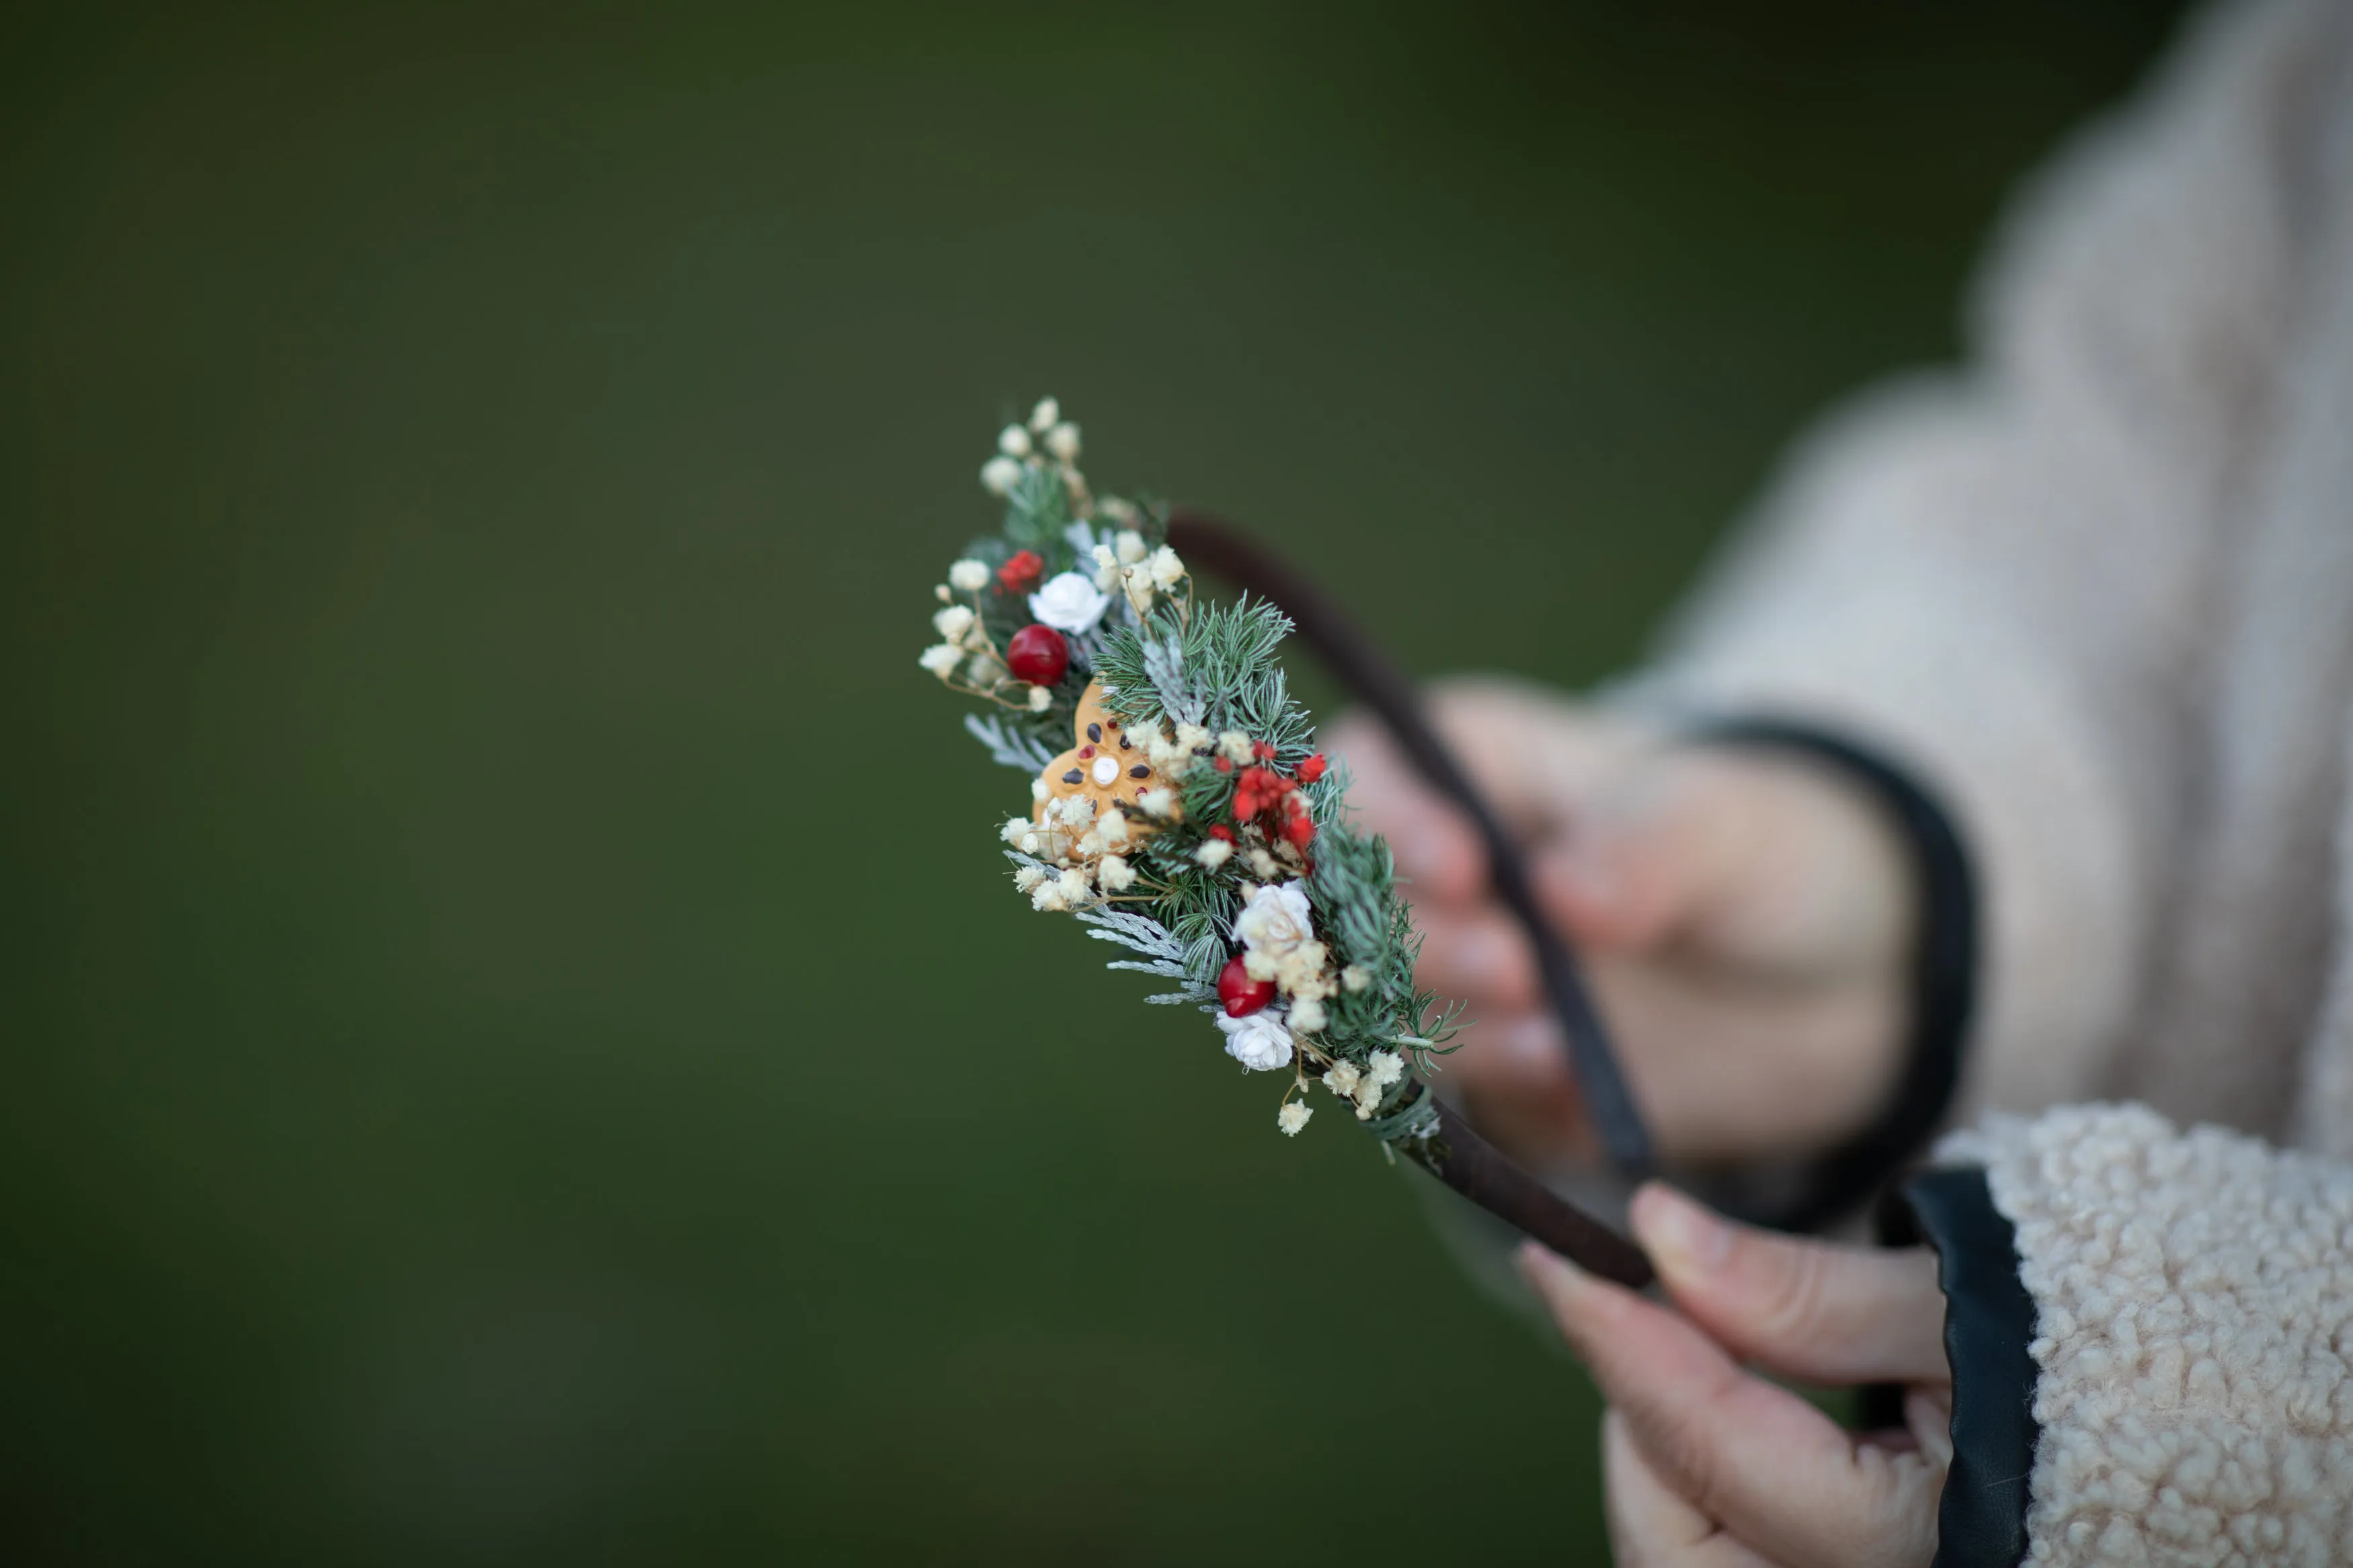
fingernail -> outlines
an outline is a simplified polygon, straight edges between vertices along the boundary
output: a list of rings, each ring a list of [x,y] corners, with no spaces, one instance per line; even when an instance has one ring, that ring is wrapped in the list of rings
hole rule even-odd
[[[1638,1237],[1653,1258],[1672,1270],[1688,1274],[1711,1272],[1721,1265],[1730,1251],[1735,1234],[1725,1222],[1698,1204],[1660,1183],[1645,1185],[1635,1196],[1630,1215]]]

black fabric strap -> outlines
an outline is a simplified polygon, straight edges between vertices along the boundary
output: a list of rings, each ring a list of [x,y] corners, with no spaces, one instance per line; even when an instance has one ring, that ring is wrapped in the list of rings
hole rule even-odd
[[[1742,1214],[1757,1223],[1791,1231],[1810,1231],[1866,1206],[1934,1135],[1945,1116],[1958,1081],[1966,1036],[1973,1010],[1978,964],[1978,897],[1970,859],[1947,814],[1923,785],[1884,757],[1841,735],[1799,721],[1760,718],[1720,721],[1702,725],[1691,736],[1699,742],[1778,749],[1827,763],[1874,798],[1899,830],[1915,875],[1921,923],[1911,965],[1912,1008],[1905,1068],[1894,1097],[1873,1124],[1816,1162],[1789,1196]]]
[[[1929,1244],[1939,1255],[1939,1282],[1947,1301],[1944,1339],[1954,1385],[1950,1430],[1954,1453],[1938,1509],[1939,1543],[1933,1568],[2016,1568],[2029,1547],[2026,1518],[2038,1426],[2031,1412],[2038,1371],[2029,1352],[2035,1321],[2035,1304],[2020,1279],[2014,1226],[1995,1208],[1981,1168],[1952,1167],[1926,1171],[1906,1181],[1881,1209],[1881,1235],[1891,1245]],[[1900,1391],[1866,1389],[1862,1422],[1867,1428],[1900,1425]]]

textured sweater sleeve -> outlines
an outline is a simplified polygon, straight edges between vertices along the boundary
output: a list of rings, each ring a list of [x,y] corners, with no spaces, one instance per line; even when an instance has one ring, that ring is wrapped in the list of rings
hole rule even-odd
[[[2182,1132],[2144,1107],[2066,1107],[2033,1119],[1990,1117],[1979,1130],[1947,1141],[1942,1158],[1982,1166],[1991,1204],[2014,1229],[2017,1276],[2032,1300],[2031,1410],[2036,1426],[2025,1507],[2026,1563],[2032,1568],[2105,1564],[2324,1564],[2353,1562],[2353,1168],[2205,1126]],[[2003,1390],[1966,1388],[1971,1362],[1957,1352],[1956,1413],[1970,1398],[2000,1400]]]
[[[1987,892],[1983,1003],[1962,1105],[2022,1110],[2094,1094],[2151,963],[2191,786],[2189,729],[2209,657],[2200,635],[2245,451],[2294,316],[2298,261],[2295,117],[2312,99],[2309,64],[2342,11],[2286,0],[2210,17],[2141,101],[2082,142],[2020,205],[1979,298],[1969,372],[1884,390],[1835,416],[1804,445],[1630,697],[1670,713],[1774,712],[1831,724],[1905,761],[1953,805],[1979,864]]]

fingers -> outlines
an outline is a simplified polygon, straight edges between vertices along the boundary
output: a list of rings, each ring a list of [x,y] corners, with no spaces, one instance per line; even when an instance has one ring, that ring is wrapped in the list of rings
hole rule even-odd
[[[1926,1564],[1934,1552],[1935,1505],[1943,1470],[1925,1456],[1855,1444],[1823,1415],[1796,1394],[1746,1373],[1699,1330],[1667,1310],[1589,1276],[1532,1244],[1522,1249],[1522,1267],[1546,1300],[1567,1340],[1588,1364],[1610,1405],[1623,1415],[1630,1438],[1658,1479],[1694,1510],[1767,1559],[1783,1563]]]
[[[1606,1411],[1602,1429],[1606,1509],[1613,1561],[1621,1568],[1771,1568],[1672,1489],[1643,1456],[1621,1411]]]
[[[1484,851],[1468,820],[1428,786],[1393,742],[1385,728],[1363,710],[1354,710],[1334,724],[1327,734],[1327,751],[1345,763],[1351,773],[1350,802],[1371,828],[1388,839],[1400,873],[1409,880],[1416,906],[1434,907],[1469,903],[1479,896],[1485,884]]]
[[[1630,1215],[1633,1230],[1678,1306],[1734,1354],[1792,1377],[1828,1384],[1942,1382],[1950,1376],[1943,1344],[1944,1307],[1934,1256],[1926,1249],[1873,1250],[1779,1236],[1728,1222],[1655,1181],[1636,1194]]]

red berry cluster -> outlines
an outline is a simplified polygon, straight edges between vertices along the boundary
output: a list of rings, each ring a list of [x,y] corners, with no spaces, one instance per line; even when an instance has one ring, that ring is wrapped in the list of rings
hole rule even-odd
[[[1020,592],[1035,586],[1041,578],[1044,562],[1036,552],[1025,549],[1013,555],[997,571],[998,593]]]
[[[1231,805],[1236,823],[1260,822],[1270,836],[1280,836],[1303,855],[1314,839],[1315,830],[1305,797],[1296,793],[1299,784],[1312,784],[1322,777],[1328,764],[1320,752],[1301,763],[1290,778],[1268,765],[1275,756],[1275,749],[1265,742],[1253,742],[1254,763],[1241,770]],[[1221,757],[1216,764],[1219,771],[1231,772],[1233,763]]]

